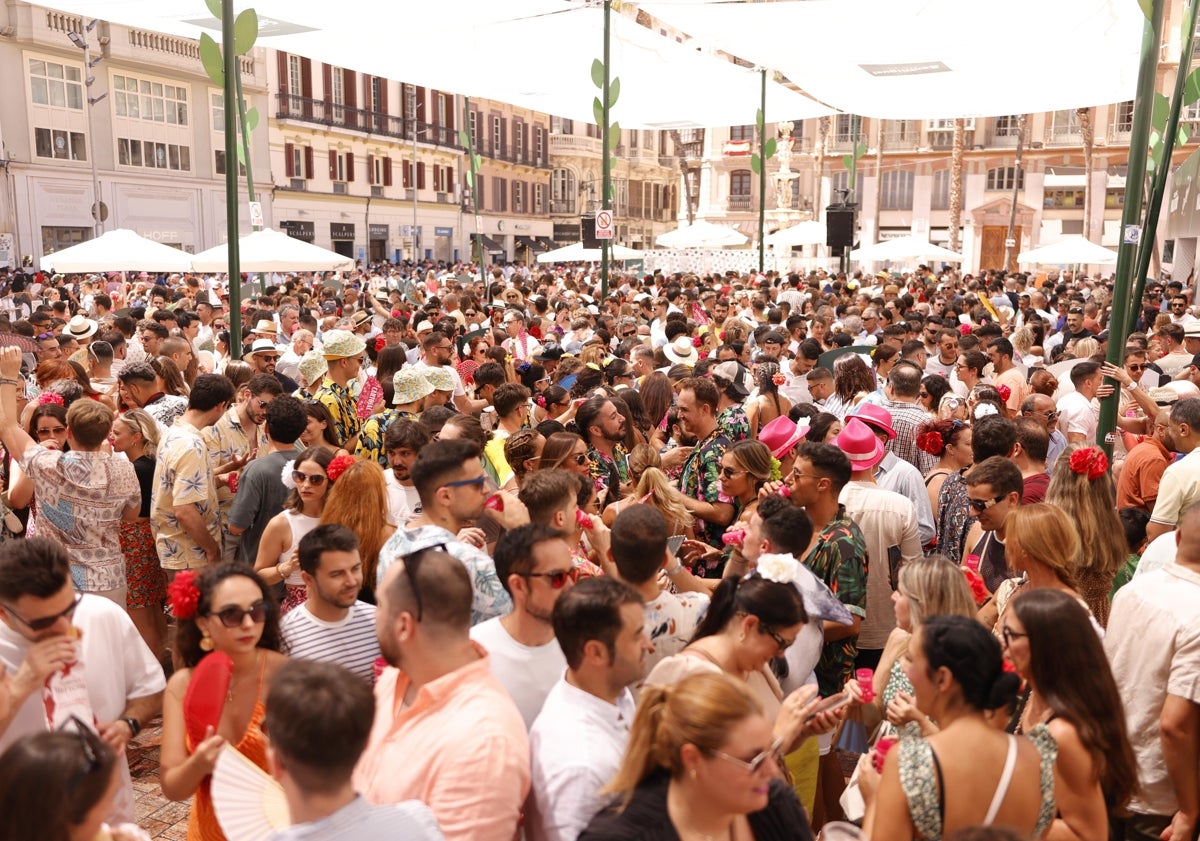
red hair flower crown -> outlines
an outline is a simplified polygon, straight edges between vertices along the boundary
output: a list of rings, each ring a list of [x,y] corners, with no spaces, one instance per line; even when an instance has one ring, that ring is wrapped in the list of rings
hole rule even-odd
[[[1089,481],[1096,481],[1108,471],[1108,460],[1104,452],[1098,447],[1089,447],[1077,450],[1071,454],[1069,461],[1070,468],[1074,473],[1087,476]]]
[[[200,597],[200,591],[195,582],[197,575],[190,570],[182,570],[176,574],[172,581],[168,586],[168,602],[171,608],[171,613],[176,619],[185,620],[193,618],[196,614]]]

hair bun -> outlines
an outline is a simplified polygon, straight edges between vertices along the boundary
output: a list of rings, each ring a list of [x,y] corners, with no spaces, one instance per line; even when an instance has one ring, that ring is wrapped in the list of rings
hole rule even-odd
[[[1016,673],[1001,671],[993,682],[988,694],[985,709],[992,710],[1004,708],[1012,705],[1016,699],[1021,686],[1021,679]]]

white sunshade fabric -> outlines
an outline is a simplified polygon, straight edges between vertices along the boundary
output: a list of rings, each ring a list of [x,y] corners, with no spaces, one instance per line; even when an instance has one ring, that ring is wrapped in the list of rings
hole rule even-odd
[[[1144,16],[1136,0],[1010,0],[980,27],[964,28],[965,17],[984,8],[956,0],[783,0],[767,3],[712,3],[701,0],[660,0],[643,4],[642,9],[706,45],[714,45],[737,56],[777,70],[816,100],[847,113],[889,119],[936,119],[1055,111],[1134,99]],[[1078,52],[1062,48],[1064,33],[1104,60],[1083,62]],[[795,33],[813,33],[798,46]]]
[[[340,0],[334,15],[325,0],[242,0],[235,8],[254,7],[261,21],[258,44],[389,79],[505,102],[543,113],[594,123],[592,101],[599,94],[589,73],[593,60],[602,56],[602,10],[560,0],[446,0],[429,4],[405,3],[402,8],[403,29],[408,32],[434,32],[454,28],[451,38],[408,38],[398,43],[396,27],[381,24],[390,11],[371,0]],[[705,54],[612,13],[611,74],[620,78],[620,94],[610,116],[626,128],[662,129],[752,124],[761,99],[760,73]],[[192,39],[206,32],[220,42],[220,26],[199,0],[54,0],[53,8]],[[767,100],[768,119],[801,119],[832,114],[832,110],[779,84],[769,82]],[[520,59],[514,59],[505,45],[524,45]]]
[[[786,247],[818,244],[823,245],[827,240],[827,232],[826,225],[819,221],[805,221],[768,235],[764,240],[765,244],[777,247]]]
[[[143,272],[186,272],[191,270],[191,255],[179,250],[145,238],[128,229],[114,229],[98,237],[45,256],[40,261],[41,268],[63,273],[125,271]]]
[[[861,262],[918,260],[923,259],[959,262],[963,261],[963,255],[929,242],[926,238],[913,235],[888,240],[859,248],[850,252],[850,259]]]
[[[540,254],[536,257],[536,261],[541,264],[568,262],[593,262],[601,260],[601,248],[586,248],[580,243],[575,243],[570,245]],[[644,252],[614,244],[610,248],[610,258],[616,260],[638,259],[644,256]]]
[[[353,259],[289,236],[272,228],[254,232],[239,239],[239,269],[244,272],[335,271],[348,270],[354,267]],[[228,253],[227,244],[221,244],[191,257],[192,270],[200,272],[224,272],[228,270]]]
[[[666,248],[680,249],[693,248],[719,248],[742,245],[748,242],[748,237],[729,226],[712,223],[704,220],[697,220],[691,225],[683,225],[676,229],[657,236],[655,241],[656,245]]]
[[[1071,235],[1057,242],[1020,253],[1017,258],[1017,263],[1039,265],[1103,265],[1116,264],[1118,256],[1116,252],[1090,241],[1083,236]]]

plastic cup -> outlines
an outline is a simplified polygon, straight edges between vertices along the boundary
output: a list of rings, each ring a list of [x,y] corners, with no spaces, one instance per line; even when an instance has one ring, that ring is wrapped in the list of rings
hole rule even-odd
[[[874,670],[869,668],[855,670],[855,677],[859,687],[864,703],[872,702],[874,698],[873,680],[874,678]]]

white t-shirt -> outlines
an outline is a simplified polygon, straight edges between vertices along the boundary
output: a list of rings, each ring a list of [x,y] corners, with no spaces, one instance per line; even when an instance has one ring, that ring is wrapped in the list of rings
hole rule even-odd
[[[1063,396],[1058,402],[1058,407],[1061,414],[1060,427],[1069,438],[1071,434],[1083,433],[1085,444],[1091,444],[1095,441],[1098,419],[1090,401],[1078,392],[1072,392]]]
[[[492,672],[507,690],[521,713],[528,731],[539,713],[549,692],[566,671],[566,660],[556,640],[537,647],[530,647],[518,643],[501,624],[501,617],[495,617],[470,628],[470,638],[479,643],[489,652]]]
[[[385,484],[387,489],[389,508],[389,523],[399,528],[404,526],[411,520],[423,512],[422,505],[415,485],[401,485],[391,469],[385,471]]]
[[[380,655],[375,626],[375,606],[361,601],[356,601],[344,619],[336,622],[328,622],[317,618],[309,611],[307,602],[288,612],[281,621],[281,634],[287,654],[294,658],[336,663],[368,682],[374,683],[374,662]]]

